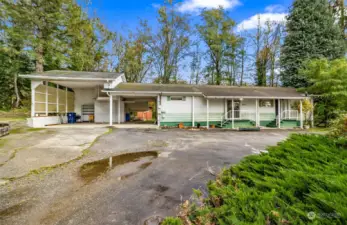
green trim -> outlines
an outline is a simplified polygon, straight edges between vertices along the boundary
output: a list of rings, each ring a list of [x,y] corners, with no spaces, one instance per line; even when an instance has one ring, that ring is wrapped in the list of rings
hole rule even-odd
[[[260,126],[269,127],[273,127],[273,122],[275,127],[276,127],[276,121],[272,120],[261,120],[260,122]]]
[[[160,126],[163,127],[178,127],[178,126],[181,122],[160,122]],[[200,124],[200,126],[206,126],[207,124],[207,122],[206,121],[202,122],[200,121],[196,121],[194,125],[195,125],[195,128],[199,122]],[[209,125],[216,125],[220,123],[220,120],[219,122],[217,121],[209,121]],[[186,126],[190,127],[192,126],[192,122],[182,122],[185,127]]]

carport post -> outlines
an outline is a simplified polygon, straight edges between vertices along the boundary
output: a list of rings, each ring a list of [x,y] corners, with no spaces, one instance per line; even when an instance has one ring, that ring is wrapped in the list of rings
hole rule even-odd
[[[192,96],[192,127],[196,126],[195,125],[195,98],[196,97]]]
[[[113,97],[111,94],[109,97],[110,100],[109,105],[110,112],[108,113],[110,114],[109,125],[112,126],[113,124],[113,108],[112,110],[113,102]]]
[[[303,129],[303,113],[302,104],[302,100],[300,100],[300,128]]]
[[[122,123],[121,122],[120,119],[121,121],[121,114],[120,116],[121,113],[121,109],[120,111],[121,103],[120,105],[121,100],[121,96],[118,96],[118,124]]]
[[[45,85],[45,115],[48,116],[48,83],[46,80]]]
[[[56,112],[59,113],[59,85],[56,85]]]
[[[209,99],[206,99],[206,103],[207,103],[206,108],[207,118],[206,116],[207,120],[207,129],[209,129]]]
[[[35,88],[36,88],[32,80],[31,82],[31,117],[34,117],[35,115]]]
[[[282,100],[278,99],[278,128],[281,128],[281,101]]]
[[[65,109],[67,115],[68,112],[68,89],[66,86],[65,91]]]

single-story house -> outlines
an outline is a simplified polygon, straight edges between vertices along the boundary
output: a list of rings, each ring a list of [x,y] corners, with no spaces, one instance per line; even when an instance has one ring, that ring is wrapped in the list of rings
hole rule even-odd
[[[208,128],[212,125],[222,128],[261,127],[271,127],[286,128],[303,127],[302,101],[308,97],[291,88],[273,87],[261,87],[249,86],[245,87],[201,85],[169,84],[153,84],[127,83],[124,74],[105,72],[50,71],[19,76],[31,79],[31,118],[27,121],[31,127],[42,127],[53,124],[67,123],[67,112],[74,112],[80,116],[80,121],[91,121],[97,123],[107,123],[111,126],[115,123],[127,123],[128,113],[145,111],[149,110],[149,102],[154,103],[155,107],[153,111],[156,117],[154,122],[160,127],[167,126],[178,126],[181,122],[186,126],[204,126]]]

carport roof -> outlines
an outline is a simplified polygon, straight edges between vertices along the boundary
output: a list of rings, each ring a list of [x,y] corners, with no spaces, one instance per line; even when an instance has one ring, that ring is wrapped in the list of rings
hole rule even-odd
[[[109,90],[103,90],[106,92],[129,93],[159,93],[177,93],[175,94],[184,93],[199,94],[204,96],[208,98],[226,98],[230,97],[249,98],[287,98],[300,99],[305,97],[293,88],[271,87],[262,87],[250,86],[246,87],[228,86],[204,85],[196,85],[174,84],[150,84],[128,83],[120,83],[116,88]]]
[[[22,77],[36,79],[40,79],[59,80],[112,80],[122,75],[121,73],[105,72],[90,72],[78,71],[58,70],[51,70],[53,71],[49,71],[38,73],[29,74],[23,75],[19,75]]]

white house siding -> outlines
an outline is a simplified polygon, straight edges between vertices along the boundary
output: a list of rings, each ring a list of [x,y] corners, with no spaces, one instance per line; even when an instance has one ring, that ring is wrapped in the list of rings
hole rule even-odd
[[[105,100],[107,101],[95,101],[95,122],[98,123],[109,123],[110,119],[110,115],[109,100]],[[118,100],[114,100],[113,103],[113,122],[116,123],[118,122]],[[120,109],[121,117],[120,115],[121,122],[124,122],[125,120],[124,107],[124,102],[121,101],[121,111]],[[114,95],[113,99],[117,98]]]
[[[82,105],[94,105],[95,100],[97,95],[97,90],[94,88],[87,88],[85,89],[74,89],[75,95],[75,103],[74,112],[76,112],[76,114],[81,115],[82,111]]]
[[[184,101],[177,101],[168,99],[169,96],[161,96],[161,126],[175,126],[182,121],[186,126],[192,126],[192,111],[192,96],[186,96]],[[224,113],[224,99],[209,99],[209,120],[211,124],[217,123],[221,121],[221,118]],[[207,118],[207,105],[205,97],[194,97],[194,111],[195,123],[200,123],[202,126],[206,124]]]

